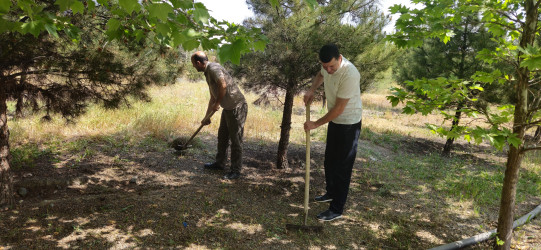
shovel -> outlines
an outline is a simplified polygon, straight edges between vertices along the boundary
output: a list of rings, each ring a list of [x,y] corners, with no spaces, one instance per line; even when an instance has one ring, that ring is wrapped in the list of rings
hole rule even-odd
[[[324,228],[321,226],[307,226],[308,212],[309,195],[310,173],[310,131],[306,131],[306,154],[305,181],[304,204],[304,211],[305,215],[304,220],[304,224],[302,225],[286,224],[286,230],[293,230],[309,232],[321,232]],[[306,106],[306,121],[310,121],[310,106],[308,103]]]
[[[195,132],[189,139],[187,142],[182,145],[183,144],[178,144],[174,145],[174,148],[179,151],[183,151],[190,147],[189,144],[193,139],[200,131],[205,125],[203,124],[201,124],[197,130]],[[209,119],[213,116],[212,115],[217,111],[212,110],[207,116],[205,116],[204,120]]]

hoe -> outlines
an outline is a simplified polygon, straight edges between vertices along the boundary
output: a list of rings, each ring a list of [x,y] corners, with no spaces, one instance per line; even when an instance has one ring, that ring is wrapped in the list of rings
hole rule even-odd
[[[304,220],[304,225],[286,224],[286,229],[293,231],[316,232],[321,232],[324,228],[321,226],[307,226],[308,212],[309,191],[310,175],[310,132],[306,130],[306,153],[305,182],[304,205],[304,211],[305,215]],[[306,121],[310,121],[310,106],[308,103],[306,106]]]
[[[189,144],[205,125],[201,124],[199,127],[191,137],[184,143],[182,143],[180,139],[179,141],[178,139],[173,142],[173,148],[178,151],[181,152],[192,146]],[[212,112],[207,115],[203,120],[210,119],[215,112],[214,109]]]

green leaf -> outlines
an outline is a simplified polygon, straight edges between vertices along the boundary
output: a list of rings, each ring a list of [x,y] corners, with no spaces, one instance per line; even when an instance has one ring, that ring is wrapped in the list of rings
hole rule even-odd
[[[541,69],[541,55],[536,55],[527,58],[520,63],[520,66],[523,67],[527,67],[530,71],[534,71],[540,69]]]
[[[171,36],[172,38],[172,43],[173,47],[175,47],[180,45],[184,42],[186,41],[186,37],[184,36],[182,32],[173,32]]]
[[[153,3],[147,7],[149,13],[149,17],[155,17],[163,21],[167,21],[169,13],[173,13],[173,8],[171,5],[163,3]]]
[[[180,8],[185,10],[193,8],[193,2],[190,0],[173,0],[171,1],[170,1],[173,5],[174,8]]]
[[[78,1],[74,1],[71,5],[71,9],[72,9],[74,13],[84,13],[85,8],[82,2]]]
[[[191,29],[188,29],[182,32],[184,36],[188,38],[192,38],[197,37],[201,35],[202,34],[198,32],[193,29],[189,28]]]
[[[107,29],[111,31],[116,30],[120,27],[121,24],[119,20],[115,19],[109,19],[109,21],[107,23]]]
[[[121,30],[119,29],[108,29],[105,33],[110,41],[111,40],[119,39],[121,38],[123,34]]]
[[[264,51],[266,47],[267,42],[263,40],[259,40],[253,43],[254,50],[255,49],[257,51]]]
[[[407,114],[415,114],[415,109],[410,106],[406,106],[402,109],[402,113]]]
[[[176,21],[178,21],[178,23],[183,24],[189,24],[188,18],[184,15],[177,15],[175,18]]]
[[[236,65],[240,64],[240,58],[241,54],[246,47],[246,45],[243,39],[236,39],[232,44],[228,44],[222,45],[219,49],[218,54],[221,62],[225,62],[229,60],[234,64],[236,64]]]
[[[98,4],[108,7],[109,5],[108,4],[108,0],[97,0]]]
[[[141,6],[138,1],[139,0],[119,0],[119,5],[129,14],[131,14],[133,11],[138,12],[140,11],[141,7]]]
[[[496,242],[498,246],[501,246],[505,244],[505,241],[504,241],[498,238],[500,237],[496,236]]]
[[[0,34],[6,32],[11,31],[13,28],[13,23],[6,20],[2,18],[0,18]]]
[[[80,37],[80,29],[77,27],[73,25],[70,25],[68,28],[64,29],[64,30],[68,36],[69,37],[72,39],[72,42],[76,43],[79,41]]]
[[[456,34],[452,31],[448,31],[445,35],[443,40],[444,44],[448,44],[446,43],[450,41],[450,39]]]
[[[271,4],[272,7],[274,8],[278,6],[279,4],[279,0],[269,0]]]
[[[204,50],[214,50],[216,47],[217,49],[219,45],[222,41],[220,39],[214,38],[212,39],[203,39],[201,42],[201,44]]]
[[[87,1],[87,7],[89,11],[93,11],[94,10],[96,6],[96,2],[92,1]]]
[[[182,43],[182,46],[185,51],[190,51],[195,49],[198,48],[199,44],[200,43],[196,40],[194,39],[190,40],[189,40]]]
[[[170,32],[170,26],[166,24],[161,23],[157,23],[159,24],[156,24],[156,31],[160,34],[164,36],[168,36],[168,35]]]
[[[404,6],[400,4],[396,4],[389,7],[389,9],[391,14],[404,13],[406,13],[408,11],[407,7]]]
[[[12,5],[11,0],[0,0],[0,13],[5,13],[9,12],[11,5]]]
[[[511,135],[507,138],[507,141],[508,143],[516,148],[518,148],[522,143],[522,142],[519,138],[515,137],[517,136],[513,134]]]
[[[22,24],[21,29],[22,27],[21,32],[22,30],[23,34],[30,33],[36,37],[39,35],[44,27],[43,23],[40,21],[34,21],[30,20],[29,22]]]
[[[487,25],[489,31],[495,36],[502,36],[506,34],[506,30],[505,30],[499,25],[495,25],[497,24],[492,25],[488,24],[490,25]]]
[[[60,11],[65,11],[69,9],[74,1],[75,0],[56,0],[55,4],[59,6],[60,7]]]
[[[497,70],[496,70],[492,72],[486,72],[478,71],[472,76],[472,80],[480,82],[488,83],[492,83],[501,77],[501,71]]]
[[[319,5],[318,4],[316,0],[305,0],[306,2],[312,10],[316,7],[315,6]]]
[[[145,35],[144,31],[140,30],[136,30],[135,33],[135,37],[137,42],[139,42]]]
[[[484,91],[484,88],[478,84],[475,84],[469,87],[471,90],[475,90]]]
[[[439,128],[439,127],[433,124],[426,124],[427,128],[434,132],[437,132]]]
[[[494,136],[492,141],[494,146],[499,150],[502,150],[505,145],[506,141],[506,137],[501,135],[496,135],[498,136]]]
[[[209,22],[210,15],[209,15],[208,11],[204,5],[200,3],[196,3],[194,4],[195,8],[193,14],[194,15],[194,19],[196,22],[200,22],[204,24],[208,24]]]
[[[392,106],[393,107],[397,106],[400,100],[398,97],[392,96],[387,96],[386,98],[391,102]]]
[[[57,31],[56,26],[55,26],[52,24],[45,24],[45,28],[49,34],[53,36],[58,38],[59,37]]]

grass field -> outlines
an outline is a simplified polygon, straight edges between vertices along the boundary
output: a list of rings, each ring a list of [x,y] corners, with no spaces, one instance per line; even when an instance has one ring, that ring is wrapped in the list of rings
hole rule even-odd
[[[195,147],[186,155],[174,156],[167,145],[173,138],[190,136],[199,125],[209,100],[206,83],[179,82],[173,85],[150,88],[151,102],[132,101],[129,107],[113,110],[90,105],[88,112],[73,123],[67,123],[58,117],[47,123],[40,121],[40,115],[9,121],[13,171],[17,180],[23,182],[26,175],[69,179],[66,185],[52,181],[53,191],[22,199],[17,210],[0,214],[0,247],[29,248],[63,247],[102,248],[150,248],[167,247],[246,249],[258,248],[341,249],[423,249],[474,235],[495,227],[506,155],[485,144],[473,145],[459,139],[451,158],[439,155],[445,140],[431,133],[424,123],[442,123],[440,116],[403,115],[386,101],[384,90],[363,94],[363,126],[360,145],[344,220],[325,224],[325,233],[318,235],[284,231],[285,223],[300,223],[303,181],[304,132],[302,126],[306,112],[300,97],[296,98],[293,111],[290,153],[290,169],[278,170],[273,168],[282,115],[281,106],[258,107],[251,103],[258,97],[248,92],[249,111],[245,128],[246,160],[245,177],[238,182],[221,181],[219,175],[202,172],[201,163],[212,160],[215,150],[215,138],[219,120],[219,112],[213,117],[211,125],[203,129],[194,142]],[[532,151],[524,157],[517,194],[517,217],[528,212],[541,202],[541,152]],[[324,190],[322,158],[326,129],[322,127],[312,132],[314,169],[312,196]],[[541,232],[538,219],[531,228],[517,231],[514,246],[518,248],[541,244],[535,235]],[[316,118],[326,113],[319,102],[312,106],[312,117]],[[322,206],[311,204],[311,213],[316,213]],[[38,169],[45,169],[59,175],[44,173]],[[50,186],[46,183],[37,186],[44,189]]]

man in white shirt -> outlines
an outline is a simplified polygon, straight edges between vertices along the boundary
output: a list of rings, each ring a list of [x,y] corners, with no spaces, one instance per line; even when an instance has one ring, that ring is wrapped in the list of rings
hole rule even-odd
[[[318,220],[329,221],[340,218],[343,212],[349,189],[353,165],[356,157],[358,141],[361,129],[362,113],[362,104],[360,94],[360,75],[355,66],[340,54],[338,49],[334,44],[322,46],[319,56],[322,67],[313,80],[312,85],[304,97],[304,102],[309,105],[313,100],[316,89],[324,83],[325,95],[328,102],[328,112],[318,120],[305,122],[304,129],[308,131],[328,123],[327,139],[324,164],[326,184],[326,194],[314,198],[318,202],[330,202],[329,209],[317,215]]]

